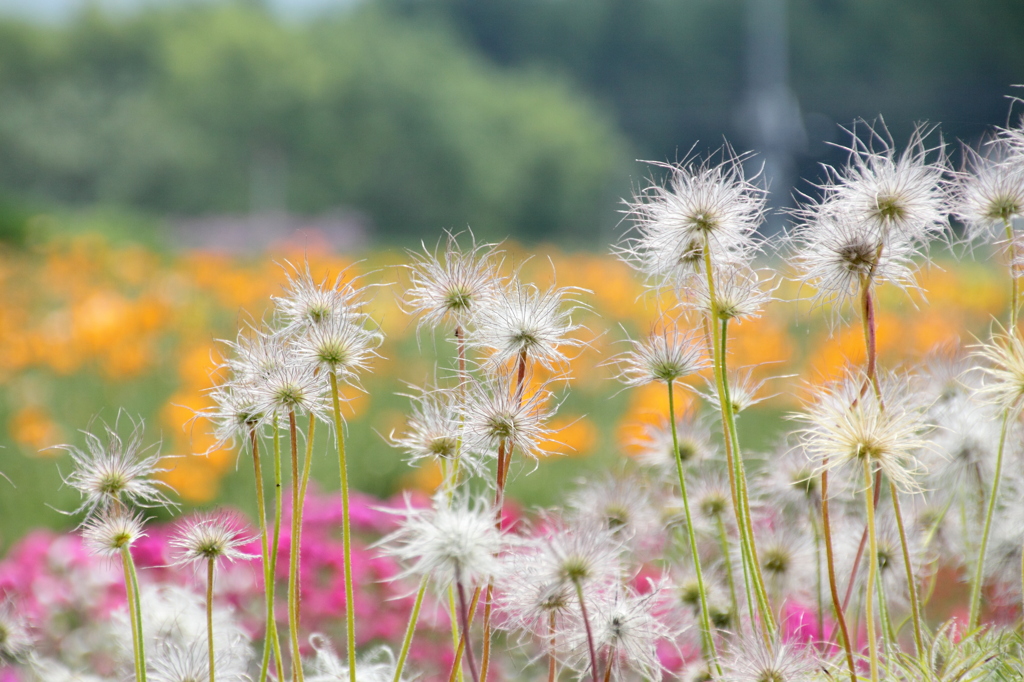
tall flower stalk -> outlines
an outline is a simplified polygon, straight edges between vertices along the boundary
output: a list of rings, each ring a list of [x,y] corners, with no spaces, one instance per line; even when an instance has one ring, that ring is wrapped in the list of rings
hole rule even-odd
[[[677,381],[703,370],[707,365],[693,336],[684,335],[673,325],[663,320],[662,324],[671,327],[653,335],[644,342],[633,342],[634,349],[618,358],[621,379],[629,386],[640,386],[650,383],[665,383],[667,394],[673,458],[683,504],[689,548],[694,566],[699,593],[702,647],[708,662],[720,671],[709,611],[708,598],[698,549],[681,454],[677,426],[674,386]]]

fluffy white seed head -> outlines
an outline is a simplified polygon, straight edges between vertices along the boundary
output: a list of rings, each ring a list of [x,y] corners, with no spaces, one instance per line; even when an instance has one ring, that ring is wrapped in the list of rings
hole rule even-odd
[[[413,397],[413,409],[408,418],[405,431],[399,435],[392,433],[389,439],[391,444],[407,453],[409,463],[415,465],[422,461],[452,461],[459,453],[461,465],[470,467],[474,472],[481,473],[483,466],[482,460],[460,447],[461,430],[460,415],[464,413],[455,389],[424,389],[421,394]]]
[[[216,443],[211,447],[211,451],[227,445],[233,445],[239,442],[248,442],[254,429],[258,429],[265,420],[265,414],[260,411],[255,394],[250,385],[228,382],[212,389],[207,393],[215,405],[199,413],[212,423]]]
[[[685,333],[673,324],[665,326],[660,332],[654,332],[642,341],[630,341],[632,349],[614,358],[612,362],[618,367],[620,380],[629,386],[639,386],[649,383],[658,382],[671,383],[706,369],[710,364],[704,355],[703,348],[696,333]]]
[[[406,509],[395,511],[403,517],[398,529],[380,541],[380,547],[406,567],[400,576],[429,576],[439,589],[444,589],[458,581],[464,586],[471,587],[482,584],[497,574],[501,567],[499,556],[505,546],[505,540],[495,526],[495,511],[480,498],[472,501],[464,497],[449,504],[439,498],[431,509],[417,509],[407,503]]]
[[[257,412],[267,415],[267,419],[285,416],[292,412],[299,414],[312,413],[319,416],[324,412],[327,401],[327,386],[325,377],[308,364],[291,361],[265,373],[260,380],[252,383],[252,390]]]
[[[848,164],[841,170],[826,167],[830,178],[818,188],[823,192],[820,202],[801,209],[797,212],[813,224],[822,215],[839,214],[863,230],[874,234],[882,244],[888,245],[894,236],[900,241],[923,242],[941,232],[947,226],[948,200],[944,180],[946,169],[945,151],[941,140],[932,148],[925,142],[931,130],[920,126],[914,132],[906,148],[899,154],[883,122],[873,125],[866,124],[852,130]]]
[[[837,211],[815,216],[815,221],[801,226],[792,238],[798,248],[795,257],[797,280],[815,290],[815,300],[818,304],[833,303],[837,312],[848,301],[856,296],[864,285],[873,286],[888,282],[904,290],[916,286],[914,275],[916,267],[912,259],[916,249],[911,241],[892,235],[886,240],[868,225],[855,220],[847,213]]]
[[[957,174],[954,189],[954,214],[967,228],[966,236],[970,239],[987,239],[1000,242],[1005,240],[1008,226],[1012,232],[1013,220],[1024,216],[1024,154],[1015,154],[1004,139],[995,139],[982,154],[970,147],[964,147],[965,169]]]
[[[863,482],[863,475],[859,470],[864,460],[880,468],[902,492],[916,492],[920,490],[919,480],[923,468],[917,454],[927,443],[923,436],[929,425],[923,419],[923,406],[918,402],[916,393],[905,378],[894,376],[880,377],[884,407],[868,384],[862,393],[867,378],[859,373],[851,373],[842,379],[819,389],[806,412],[796,417],[807,425],[800,433],[803,449],[818,465],[819,472],[854,465],[858,468],[851,473],[851,480]]]
[[[120,506],[106,508],[87,520],[81,530],[84,543],[92,552],[102,555],[113,556],[128,550],[134,542],[145,535],[143,517]]]
[[[255,555],[244,552],[242,548],[254,540],[255,536],[245,530],[239,517],[227,513],[199,514],[182,522],[170,543],[176,554],[175,565],[193,564],[197,568],[204,567],[207,561],[233,560],[255,558]]]
[[[286,295],[282,297],[273,297],[276,307],[275,311],[284,331],[291,332],[315,327],[335,319],[344,319],[357,322],[364,317],[359,311],[362,289],[356,285],[353,278],[345,279],[346,272],[340,273],[332,283],[326,277],[318,283],[312,276],[308,261],[301,268],[288,264]]]
[[[715,455],[715,448],[711,440],[711,429],[694,408],[676,413],[676,439],[678,447],[674,446],[670,425],[666,422],[645,425],[641,436],[633,444],[636,449],[635,459],[645,466],[658,469],[667,477],[675,478],[676,474],[676,458],[680,459],[685,467],[691,467]]]
[[[468,338],[471,345],[488,353],[491,365],[502,366],[525,357],[551,370],[567,363],[566,348],[580,348],[584,342],[572,335],[583,327],[572,322],[572,313],[584,306],[570,297],[578,291],[566,288],[552,287],[544,291],[531,284],[524,284],[515,278],[482,305],[473,319],[475,328]]]
[[[437,327],[446,321],[465,328],[478,308],[492,304],[501,285],[497,261],[499,254],[494,244],[477,244],[470,232],[470,247],[464,250],[458,244],[459,235],[448,232],[443,248],[439,245],[432,253],[424,246],[424,253],[410,252],[412,262],[408,266],[412,286],[404,293],[403,306],[408,314],[418,317],[420,326]]]
[[[67,452],[74,464],[74,469],[63,481],[80,492],[83,499],[82,503],[72,514],[85,512],[87,519],[110,506],[128,504],[145,507],[175,506],[164,492],[170,488],[154,476],[167,470],[159,467],[161,456],[157,453],[146,455],[151,449],[143,447],[143,422],[139,420],[125,439],[118,434],[117,427],[104,426],[104,437],[85,431],[86,450],[70,445],[54,446]]]
[[[304,678],[310,682],[345,682],[350,679],[350,668],[348,663],[341,660],[325,636],[318,634],[312,634],[309,640],[314,652],[314,657],[303,666],[308,670]],[[397,666],[394,655],[390,649],[385,646],[378,646],[358,657],[356,664],[357,678],[360,682],[393,682]]]
[[[4,599],[0,604],[0,663],[11,665],[22,663],[26,661],[33,649],[33,639],[29,631],[27,622],[19,613],[14,603],[8,599]]]
[[[622,679],[626,671],[632,671],[647,679],[659,679],[665,671],[658,654],[659,645],[673,645],[680,631],[668,624],[662,585],[654,584],[643,594],[624,586],[610,587],[596,594],[588,609],[594,644],[599,659],[610,665],[614,679]],[[579,671],[588,671],[590,660],[587,634],[581,619],[567,633],[570,666]]]
[[[818,666],[811,654],[811,647],[803,648],[774,639],[766,643],[762,637],[748,635],[735,638],[722,658],[723,678],[724,682],[810,682]]]
[[[1000,333],[994,335],[989,343],[977,346],[974,351],[974,355],[981,363],[979,370],[984,377],[984,383],[977,393],[978,399],[1016,413],[1024,402],[1024,341],[1014,334]]]
[[[339,379],[351,382],[357,381],[359,373],[367,370],[372,359],[379,356],[376,350],[383,342],[383,335],[378,332],[365,329],[358,321],[351,318],[333,316],[316,325],[310,326],[301,331],[293,340],[293,351],[297,359],[310,365],[314,368],[336,373]]]
[[[714,289],[712,294],[711,284],[706,278],[696,279],[688,294],[690,299],[689,304],[703,314],[718,320],[739,320],[758,317],[765,306],[774,299],[773,293],[777,286],[770,276],[765,277],[763,273],[744,265],[719,267],[714,275]]]
[[[591,583],[599,584],[619,579],[622,569],[623,542],[605,525],[578,522],[571,524],[552,518],[546,527],[529,541],[536,552],[536,557],[544,584],[566,584],[581,587]]]
[[[551,433],[546,423],[555,411],[550,405],[551,394],[544,385],[521,395],[516,389],[512,377],[502,374],[485,382],[470,384],[466,403],[462,406],[464,446],[468,451],[486,457],[496,456],[503,445],[525,456],[536,458],[543,454],[544,445]]]
[[[668,187],[654,182],[639,192],[629,204],[627,213],[633,222],[633,232],[619,249],[620,256],[646,276],[652,284],[681,287],[694,275],[704,272],[707,257],[715,268],[725,265],[747,262],[757,246],[754,234],[765,217],[766,191],[756,180],[746,178],[742,167],[747,155],[737,155],[727,146],[722,152],[720,161],[687,159],[677,164],[653,164],[668,171]]]
[[[635,551],[651,548],[663,535],[660,514],[654,505],[655,495],[648,484],[638,476],[609,474],[597,480],[585,482],[569,496],[568,503],[573,518],[584,524],[603,525],[625,544]]]

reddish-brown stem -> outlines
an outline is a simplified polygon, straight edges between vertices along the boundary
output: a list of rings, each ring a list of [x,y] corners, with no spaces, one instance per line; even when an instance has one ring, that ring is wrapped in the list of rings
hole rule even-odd
[[[592,680],[597,682],[599,673],[598,669],[596,651],[591,627],[584,599],[582,587],[579,581],[575,581],[574,583],[584,625],[591,661]]]
[[[467,661],[474,682],[479,682],[479,674],[475,664],[474,653],[469,638],[469,629],[470,623],[465,591],[461,581],[460,572],[456,566],[456,577],[455,582],[463,631],[460,643],[464,642]]]
[[[844,613],[844,606],[840,604],[836,576],[830,520],[828,488],[828,469],[822,471],[822,487],[821,508],[829,585],[836,618],[842,634],[844,651],[852,682],[857,682],[855,666],[852,650],[852,644]],[[827,466],[827,459],[823,462],[823,466]]]
[[[448,682],[455,682],[459,670],[461,665],[461,660],[465,649],[466,639],[466,633],[464,629],[460,636],[458,644],[455,650],[455,655]],[[473,621],[481,592],[481,588],[477,587],[474,591],[473,596],[470,602],[468,617],[469,622]]]

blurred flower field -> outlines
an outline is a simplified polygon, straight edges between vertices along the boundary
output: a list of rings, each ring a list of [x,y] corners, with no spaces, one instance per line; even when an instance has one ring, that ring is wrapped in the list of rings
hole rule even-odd
[[[286,280],[287,264],[308,261],[315,279],[344,272],[371,286],[367,312],[385,335],[381,356],[363,382],[366,392],[345,389],[353,487],[384,498],[403,488],[434,489],[441,475],[429,467],[409,468],[387,437],[403,428],[410,387],[430,383],[435,359],[451,347],[421,332],[399,306],[398,296],[406,287],[408,254],[390,249],[355,255],[332,254],[313,248],[284,247],[263,255],[242,257],[203,252],[168,252],[134,244],[116,243],[96,234],[58,235],[38,245],[0,251],[0,379],[5,387],[0,417],[4,426],[0,469],[12,483],[0,482],[0,546],[8,547],[34,526],[70,526],[73,522],[56,510],[74,509],[76,491],[60,490],[63,452],[50,447],[61,443],[81,444],[81,429],[118,420],[118,409],[147,423],[147,436],[167,458],[165,478],[187,505],[226,504],[250,512],[251,471],[236,464],[237,451],[218,448],[201,411],[212,404],[206,393],[217,383],[224,343],[245,320],[259,321]],[[579,315],[587,343],[570,364],[572,388],[560,406],[550,455],[538,462],[539,472],[520,471],[510,482],[509,493],[526,506],[554,503],[568,483],[589,469],[614,467],[620,458],[632,454],[645,424],[662,419],[666,407],[664,391],[655,384],[625,394],[612,379],[615,369],[604,364],[624,338],[646,333],[668,300],[653,300],[627,266],[610,254],[568,253],[552,247],[535,249],[529,259],[515,246],[506,245],[505,269],[520,268],[521,278],[545,287],[557,271],[558,286],[580,287],[579,300],[589,308]],[[856,325],[834,325],[830,311],[791,301],[804,294],[779,271],[780,289],[763,317],[743,322],[730,345],[732,368],[750,367],[753,380],[769,379],[760,391],[776,397],[770,409],[751,409],[739,426],[754,451],[768,448],[784,427],[783,414],[796,406],[803,380],[835,377],[845,365],[863,362],[863,340]],[[887,367],[916,359],[967,330],[980,335],[1008,304],[999,271],[982,252],[961,263],[942,255],[919,276],[920,291],[881,290],[879,353]],[[326,454],[314,464],[313,475],[329,490],[337,473]]]

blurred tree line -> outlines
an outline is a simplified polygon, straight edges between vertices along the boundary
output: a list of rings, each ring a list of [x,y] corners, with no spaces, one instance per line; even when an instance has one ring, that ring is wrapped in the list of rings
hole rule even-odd
[[[11,201],[125,205],[147,212],[176,215],[273,209],[316,214],[342,205],[367,214],[382,240],[437,234],[440,228],[472,226],[478,235],[503,237],[511,232],[528,239],[582,237],[616,221],[613,208],[624,183],[627,144],[607,118],[562,79],[534,71],[503,69],[487,62],[447,29],[421,26],[370,6],[307,24],[285,23],[253,4],[223,3],[150,9],[117,18],[89,10],[64,26],[38,26],[8,20],[0,22],[0,194]]]
[[[431,0],[371,0],[310,22],[283,22],[253,0],[170,5],[114,18],[90,10],[61,26],[40,26],[0,19],[0,222],[26,202],[122,205],[160,216],[271,210],[318,213],[343,205],[368,215],[380,239],[403,240],[469,224],[482,236],[584,240],[617,224],[617,198],[629,194],[629,174],[642,173],[632,159],[679,159],[695,144],[714,149],[725,135],[741,149],[764,147],[751,126],[758,22],[752,8],[759,3],[782,7],[788,84],[796,98],[803,142],[793,147],[795,173],[813,179],[818,161],[842,162],[841,152],[823,143],[844,141],[838,126],[883,114],[900,142],[915,121],[939,122],[946,137],[973,141],[991,126],[1006,123],[1010,85],[1024,81],[1024,3],[1019,0]]]
[[[899,139],[917,120],[941,124],[947,138],[974,139],[991,125],[1007,123],[1007,94],[1024,95],[1010,86],[1024,83],[1024,1],[1012,0],[767,0],[382,0],[402,14],[450,26],[498,64],[513,67],[539,64],[576,82],[615,113],[616,122],[647,158],[666,159],[700,141],[714,147],[726,136],[743,147],[750,144],[745,104],[752,74],[750,43],[766,3],[784,13],[790,82],[803,111],[808,141],[805,157],[829,156],[822,139],[839,140],[837,125],[849,126],[855,118],[873,119],[882,114]]]

